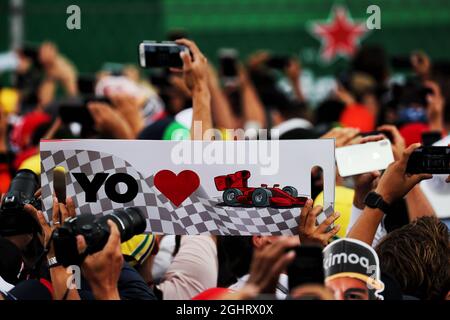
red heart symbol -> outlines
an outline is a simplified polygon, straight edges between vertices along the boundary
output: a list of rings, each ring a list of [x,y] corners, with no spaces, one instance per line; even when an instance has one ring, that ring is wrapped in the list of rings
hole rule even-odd
[[[157,173],[154,178],[154,184],[157,189],[163,194],[173,203],[178,207],[184,200],[188,197],[198,188],[200,184],[200,180],[197,174],[190,170],[185,170],[181,172],[177,175],[173,172],[169,170],[162,170]]]

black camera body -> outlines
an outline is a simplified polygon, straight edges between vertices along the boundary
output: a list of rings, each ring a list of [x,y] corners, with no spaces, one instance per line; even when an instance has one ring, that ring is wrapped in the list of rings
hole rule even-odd
[[[18,171],[12,181],[9,189],[4,197],[0,207],[0,235],[4,236],[8,236],[21,234],[38,232],[40,231],[40,227],[33,217],[24,211],[24,205],[29,204],[39,210],[43,209],[41,201],[34,196],[39,187],[39,183],[37,175],[33,171],[26,169]]]
[[[109,220],[113,221],[118,227],[121,237],[122,242],[126,241],[136,235],[143,233],[146,228],[146,220],[141,210],[135,207],[131,207],[124,210],[116,210],[111,214],[99,217],[89,214],[82,214],[68,220],[59,228],[53,234],[52,239],[57,260],[61,264],[66,267],[72,265],[80,265],[86,256],[97,252],[103,249],[107,242],[110,234],[110,228],[107,222]],[[86,242],[87,247],[84,253],[80,255],[78,252],[76,237],[78,235],[82,235]]]
[[[433,146],[431,147],[422,147],[415,150],[413,152],[408,160],[406,172],[414,174],[422,173],[439,174],[450,174],[450,147],[444,147]]]

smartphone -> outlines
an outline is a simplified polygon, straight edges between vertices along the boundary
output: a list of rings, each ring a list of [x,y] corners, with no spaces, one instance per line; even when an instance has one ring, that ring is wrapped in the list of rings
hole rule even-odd
[[[111,104],[110,99],[106,97],[88,96],[80,99],[61,101],[59,107],[59,115],[63,123],[69,124],[72,123],[78,123],[85,127],[91,127],[94,125],[94,121],[90,112],[87,107],[88,102],[100,102],[104,103]]]
[[[186,46],[177,44],[174,42],[165,41],[167,42],[143,41],[139,46],[139,56],[140,66],[144,68],[182,68],[183,62],[180,56],[181,52],[185,51],[189,52],[189,50]]]
[[[438,131],[430,131],[426,132],[423,132],[422,135],[422,145],[425,146],[431,146],[436,142],[442,139],[442,132]]]
[[[339,174],[343,177],[351,176],[374,171],[386,169],[394,160],[393,154],[390,141],[387,139],[384,140],[336,148],[335,155]]]
[[[238,69],[237,65],[238,57],[238,51],[234,49],[230,48],[219,49],[219,53],[220,73],[225,82],[236,82],[238,75]]]
[[[295,248],[296,255],[294,260],[287,268],[289,288],[291,290],[303,284],[324,284],[324,280],[323,257],[322,248],[318,246],[302,245]]]
[[[378,135],[383,135],[391,142],[393,141],[393,137],[391,133],[388,131],[382,131],[376,130],[375,131],[361,132],[359,135],[362,137],[364,137]]]
[[[267,60],[266,65],[267,67],[275,69],[282,70],[288,66],[290,59],[288,56],[276,55],[274,56],[273,56]]]
[[[415,150],[413,152],[410,156],[407,165],[406,172],[414,174],[422,173],[439,174],[450,174],[450,147],[440,146],[429,146],[427,147],[422,147]]]

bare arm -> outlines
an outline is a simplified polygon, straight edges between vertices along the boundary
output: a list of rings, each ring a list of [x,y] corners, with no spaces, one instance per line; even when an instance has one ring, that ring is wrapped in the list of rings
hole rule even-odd
[[[435,216],[434,210],[426,197],[422,191],[419,185],[416,185],[407,195],[405,199],[406,200],[406,204],[408,211],[409,221],[413,221],[420,217],[425,216]]]
[[[257,122],[260,128],[266,128],[266,119],[265,110],[263,105],[251,81],[248,77],[246,70],[241,66],[240,73],[240,78],[242,99],[243,107],[245,122]]]
[[[414,150],[421,146],[419,144],[413,144],[406,149],[402,155],[401,159],[391,164],[386,170],[384,174],[381,178],[375,191],[377,193],[381,196],[386,203],[391,204],[395,201],[402,198],[416,185],[422,180],[431,178],[432,176],[428,174],[420,174],[410,175],[406,173],[406,168],[409,157]],[[374,209],[366,206],[361,215],[348,234],[348,238],[354,238],[365,242],[371,245],[375,236],[377,229],[383,218],[384,214],[380,209]],[[389,212],[389,214],[395,214],[395,212]]]
[[[211,105],[212,115],[214,123],[217,128],[233,129],[237,127],[238,122],[236,118],[233,114],[231,106],[220,85],[217,73],[212,65],[209,65],[209,72],[208,85],[211,95]]]
[[[187,86],[191,91],[193,103],[193,114],[191,130],[191,139],[202,139],[204,133],[208,130],[212,129],[211,102],[211,95],[208,86],[208,68],[207,60],[195,43],[186,39],[182,39],[175,42],[187,46],[191,52],[192,56],[188,53],[184,52],[181,53],[181,57],[183,61],[183,75]],[[195,127],[201,124],[201,130]]]

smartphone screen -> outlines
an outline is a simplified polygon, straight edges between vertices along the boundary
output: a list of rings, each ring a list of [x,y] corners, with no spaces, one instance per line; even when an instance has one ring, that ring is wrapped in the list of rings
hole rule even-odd
[[[288,275],[289,289],[291,290],[303,284],[324,284],[324,280],[323,257],[322,248],[318,246],[312,246],[302,245],[295,248],[296,256],[293,262],[288,267]]]
[[[393,162],[394,160],[393,154],[390,141],[387,139],[379,141],[366,143],[337,148],[335,151],[336,160],[339,173],[342,177],[346,177],[379,170],[383,170],[387,168],[389,164]]]
[[[237,50],[231,48],[227,49],[220,49],[219,52],[220,74],[226,82],[230,82],[236,80],[238,76],[238,70],[237,66],[238,54]]]
[[[440,146],[433,146],[431,147],[424,147],[416,149],[411,155],[408,161],[407,165],[406,172],[416,174],[420,173],[441,174],[450,174],[450,147]]]
[[[158,43],[154,42],[144,42],[139,45],[139,51],[140,63],[141,67],[148,68],[182,68],[183,64],[180,54],[183,51],[188,50],[187,47],[171,42]]]
[[[87,103],[93,101],[108,103],[109,99],[102,97],[87,97],[83,98],[71,99],[61,101],[59,105],[58,111],[62,122],[66,124],[77,123],[81,124],[84,128],[93,128],[94,124],[94,121],[90,112],[87,107]]]

